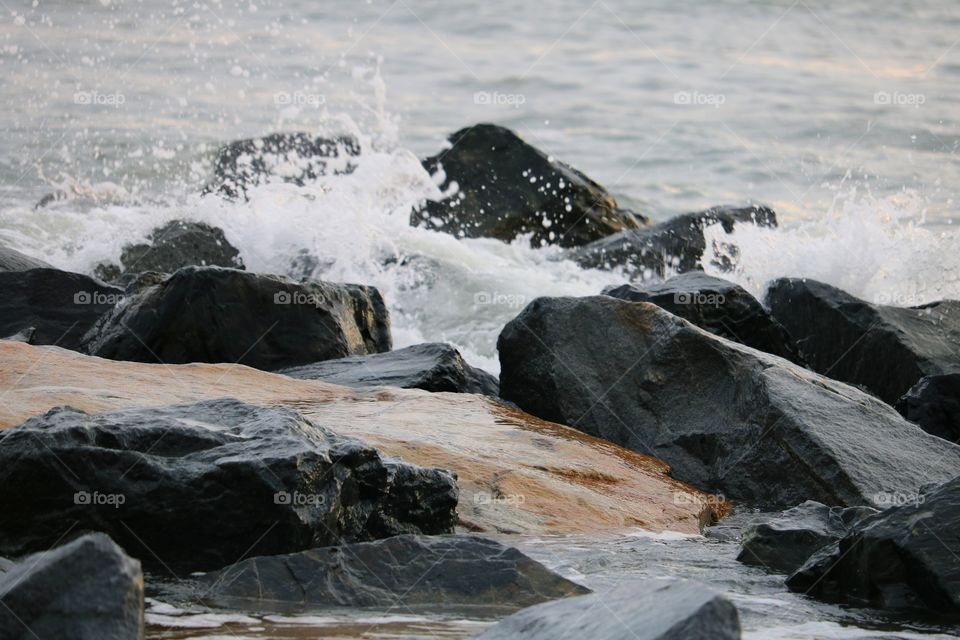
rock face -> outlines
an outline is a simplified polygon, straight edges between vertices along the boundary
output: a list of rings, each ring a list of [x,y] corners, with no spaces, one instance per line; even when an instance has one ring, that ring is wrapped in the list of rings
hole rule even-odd
[[[46,268],[52,269],[53,267],[44,261],[34,258],[1,244],[0,245],[0,272],[7,272],[26,271],[31,269]]]
[[[123,291],[84,275],[45,268],[0,273],[0,336],[10,336],[33,328],[32,344],[54,344],[70,349],[78,348],[83,336],[97,321],[123,299]]]
[[[177,573],[218,568],[247,556],[291,552],[337,542],[366,540],[404,533],[444,533],[452,531],[456,518],[457,490],[454,477],[446,471],[416,467],[401,462],[384,460],[374,448],[331,432],[288,409],[264,407],[223,399],[190,404],[114,411],[91,415],[63,406],[0,433],[0,467],[7,471],[0,489],[0,553],[13,555],[50,547],[69,527],[106,532],[152,569]]]
[[[960,439],[960,374],[955,373],[924,377],[903,396],[898,401],[895,407],[900,414],[929,433],[955,443]]]
[[[441,230],[459,237],[487,237],[509,242],[519,235],[532,232],[531,245],[537,247],[548,245],[575,247],[626,229],[638,229],[648,222],[645,217],[620,208],[611,194],[582,173],[563,163],[553,159],[526,143],[510,130],[490,124],[480,124],[456,132],[448,138],[452,147],[422,162],[427,171],[443,177],[442,189],[446,191],[456,182],[457,192],[441,202],[427,202],[423,209],[412,214],[410,224]]]
[[[701,261],[706,245],[703,231],[706,226],[719,223],[729,235],[737,224],[753,224],[764,227],[777,227],[775,211],[765,207],[751,206],[741,208],[724,206],[699,212],[682,215],[662,223],[638,230],[627,230],[595,241],[569,253],[569,257],[585,268],[621,268],[636,279],[661,278],[670,273],[680,273],[702,269]],[[735,253],[732,247],[723,253]]]
[[[478,636],[476,640],[577,640],[587,638],[594,640],[738,640],[741,636],[738,611],[726,598],[706,586],[690,581],[671,579],[627,583],[610,591],[542,604],[523,610],[494,625]]]
[[[737,559],[746,564],[761,566],[776,573],[790,574],[802,566],[813,553],[825,546],[840,539],[857,523],[878,511],[868,507],[852,507],[848,508],[832,507],[813,501],[809,501],[783,512],[774,520],[751,525],[744,530],[741,543],[742,549]]]
[[[121,254],[120,265],[99,265],[95,275],[105,280],[114,280],[125,273],[157,272],[170,273],[187,266],[215,266],[245,269],[238,250],[227,241],[222,230],[203,223],[175,220],[153,230],[147,243],[126,246]]]
[[[25,557],[0,574],[0,596],[4,606],[0,608],[0,638],[7,640],[61,638],[76,640],[137,640],[143,638],[143,577],[139,561],[130,557],[105,534],[95,533],[86,535],[60,547]]]
[[[356,140],[348,137],[327,138],[301,132],[297,133],[275,133],[264,137],[235,141],[221,148],[218,152],[215,163],[213,180],[204,188],[205,193],[215,193],[229,198],[246,197],[247,189],[271,180],[301,185],[320,176],[332,173],[349,173],[355,168],[351,158],[359,156],[360,148]]]
[[[671,465],[673,475],[702,489],[720,492],[726,497],[782,509],[810,499],[833,505],[881,505],[887,493],[915,490],[927,483],[945,481],[960,473],[960,448],[927,434],[898,415],[892,408],[853,388],[812,373],[786,361],[712,335],[648,303],[632,303],[602,296],[586,298],[541,298],[532,302],[500,334],[501,395],[526,411],[662,459]]]
[[[766,296],[766,302],[773,316],[781,322],[796,340],[801,352],[814,370],[835,379],[864,387],[889,404],[893,404],[923,376],[947,373],[960,373],[960,301],[944,301],[913,308],[904,308],[870,304],[827,284],[805,279],[780,279],[771,284]]]
[[[863,521],[841,540],[814,555],[786,582],[790,588],[826,600],[891,609],[923,609],[942,614],[960,613],[960,562],[957,558],[957,532],[960,528],[960,478],[956,478],[924,495],[914,494],[904,505],[892,507]]]
[[[171,363],[202,362],[235,362],[269,370],[354,355],[383,352],[390,350],[389,316],[379,292],[371,287],[310,281],[299,284],[284,278],[213,267],[188,267],[178,271],[156,286],[147,287],[111,312],[86,336],[84,348],[87,353],[111,359]]]
[[[698,272],[691,272],[674,277],[663,283],[644,285],[622,285],[605,289],[603,294],[620,299],[635,302],[650,302],[714,334],[774,355],[780,356],[798,364],[804,364],[787,332],[751,294],[736,284]]]
[[[426,343],[380,354],[342,358],[281,370],[277,372],[299,379],[316,380],[362,389],[383,386],[421,389],[434,392],[477,393],[497,397],[499,388],[497,378],[466,363],[459,352],[453,346],[443,343]]]
[[[474,535],[435,536],[402,535],[379,541],[315,549],[294,554],[253,558],[199,578],[196,585],[205,602],[216,607],[289,613],[336,607],[446,607],[462,605],[512,611],[553,599],[586,594],[588,590],[559,576],[517,550]]]

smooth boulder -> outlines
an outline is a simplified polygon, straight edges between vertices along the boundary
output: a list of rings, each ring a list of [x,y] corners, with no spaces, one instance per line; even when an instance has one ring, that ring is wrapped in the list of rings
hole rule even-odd
[[[582,298],[539,298],[528,305],[518,317],[506,325],[499,338],[501,396],[528,412],[661,459],[671,465],[673,476],[704,490],[721,493],[728,498],[781,509],[809,500],[842,506],[881,505],[886,493],[914,490],[927,483],[945,481],[960,473],[960,447],[942,441],[902,418],[890,407],[855,388],[822,377],[787,361],[713,335],[649,303],[632,303],[605,296]]]
[[[454,528],[458,495],[455,478],[446,471],[419,467],[381,457],[377,450],[356,440],[337,435],[289,409],[264,407],[223,398],[190,404],[119,410],[90,415],[64,406],[0,433],[0,468],[6,472],[0,487],[0,554],[15,555],[47,548],[69,529],[104,531],[152,570],[179,572],[216,569],[251,555],[285,553],[347,541],[370,540],[403,533],[448,533]]]
[[[85,353],[111,359],[164,363],[213,362],[238,363],[261,369],[272,370],[324,360],[388,351],[391,346],[389,315],[380,293],[373,287],[312,281],[297,283],[283,277],[254,274],[238,270],[213,267],[185,267],[154,286],[147,286],[113,310],[85,337]]]
[[[31,269],[44,268],[53,268],[50,264],[22,253],[0,243],[0,272],[7,272],[26,271]]]
[[[631,302],[650,302],[714,334],[774,355],[780,356],[798,364],[804,364],[788,332],[751,294],[737,284],[699,272],[689,272],[660,283],[640,285],[629,284],[609,287],[602,292],[606,295]]]
[[[30,339],[32,344],[45,345],[55,344],[64,348],[78,349],[84,336],[101,317],[113,309],[125,297],[122,290],[85,275],[48,268],[40,268],[23,271],[0,272],[0,336],[12,336],[33,329]]]
[[[957,533],[960,528],[960,476],[926,493],[903,494],[904,504],[892,507],[863,521],[838,542],[813,555],[787,582],[789,588],[824,600],[886,609],[924,611],[940,614],[960,614],[960,560],[957,555]]]
[[[477,640],[665,640],[737,640],[742,636],[737,608],[722,595],[706,586],[695,582],[675,579],[657,580],[651,579],[640,582],[629,582],[608,591],[537,605],[521,611],[494,625],[478,636]]]
[[[907,419],[917,424],[927,432],[954,443],[960,441],[960,373],[925,376],[896,402],[895,409]]]
[[[497,397],[499,391],[497,378],[488,373],[467,364],[457,349],[446,343],[424,343],[380,354],[342,358],[281,370],[277,372],[297,379],[316,380],[362,389],[387,386],[411,389],[415,388],[433,392],[475,393]]]
[[[61,546],[25,557],[0,571],[0,638],[7,640],[28,640],[60,638],[74,640],[137,640],[144,637],[144,585],[140,562],[130,557],[105,534],[93,533],[78,538]]]
[[[449,137],[450,148],[424,160],[423,165],[430,174],[442,178],[441,190],[455,192],[440,202],[427,201],[421,209],[411,214],[411,225],[440,230],[459,237],[476,238],[495,238],[509,243],[521,234],[531,234],[531,246],[557,245],[565,247],[576,247],[627,229],[638,229],[649,222],[645,217],[621,208],[607,190],[577,170],[547,155],[524,141],[509,129],[490,124],[480,124],[457,131]]]
[[[765,300],[773,316],[783,324],[797,342],[801,352],[813,370],[835,379],[865,388],[889,404],[893,404],[924,376],[948,373],[960,373],[960,301],[948,300],[910,308],[871,304],[828,284],[808,279],[785,278],[774,281],[768,289]]]

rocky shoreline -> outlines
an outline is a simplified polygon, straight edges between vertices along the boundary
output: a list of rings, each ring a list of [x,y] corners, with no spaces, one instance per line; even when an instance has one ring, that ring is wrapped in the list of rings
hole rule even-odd
[[[123,252],[120,265],[98,265],[90,275],[65,272],[6,247],[0,247],[0,597],[0,637],[144,638],[144,593],[227,611],[290,614],[379,606],[423,610],[479,608],[499,619],[481,638],[740,638],[741,626],[734,602],[709,587],[685,580],[645,580],[594,593],[490,536],[623,533],[632,530],[702,534],[731,514],[758,509],[783,513],[743,530],[740,562],[785,575],[787,587],[814,598],[924,619],[960,620],[960,455],[956,376],[960,374],[960,302],[947,300],[908,309],[872,304],[821,282],[788,278],[772,282],[762,301],[731,282],[702,273],[707,226],[731,233],[737,225],[777,226],[776,212],[764,206],[718,207],[657,224],[622,206],[601,185],[496,125],[477,125],[451,135],[448,148],[422,161],[448,196],[410,213],[410,223],[456,236],[553,245],[576,264],[630,275],[633,282],[580,298],[541,297],[521,309],[499,334],[500,379],[470,365],[452,346],[430,343],[394,350],[388,305],[374,286],[313,280],[250,272],[218,228],[189,221],[168,224]],[[359,143],[298,133],[235,142],[220,150],[206,197],[245,198],[249,189],[275,179],[300,185],[324,173],[350,173]]]

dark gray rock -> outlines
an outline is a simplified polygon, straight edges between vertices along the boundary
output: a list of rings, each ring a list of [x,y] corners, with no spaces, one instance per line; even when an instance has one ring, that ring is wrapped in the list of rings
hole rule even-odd
[[[896,402],[895,409],[907,419],[917,424],[927,432],[955,443],[960,439],[960,374],[955,373],[924,377]]]
[[[737,559],[745,564],[761,566],[773,572],[787,574],[791,573],[803,565],[812,554],[821,548],[840,539],[859,521],[878,512],[870,507],[832,507],[813,501],[808,501],[780,513],[774,520],[749,525],[744,529],[741,544],[741,551]]]
[[[960,301],[949,300],[911,308],[904,308],[870,304],[829,285],[812,280],[787,278],[776,280],[768,289],[766,303],[774,317],[782,323],[797,342],[799,349],[813,370],[835,379],[865,388],[889,404],[893,404],[923,376],[947,373],[960,373]]]
[[[590,243],[569,253],[568,257],[584,267],[605,269],[620,268],[636,279],[661,278],[670,273],[681,273],[702,269],[701,262],[706,246],[703,230],[707,226],[719,223],[727,234],[731,233],[737,224],[752,224],[764,227],[777,227],[775,211],[759,206],[740,207],[722,206],[695,213],[689,213],[649,227],[624,231]],[[736,255],[736,247],[724,245],[722,255]],[[731,266],[728,262],[721,262],[717,266],[727,269]]]
[[[272,370],[335,358],[388,351],[391,346],[388,311],[378,291],[372,287],[311,281],[297,283],[285,278],[214,267],[185,267],[155,286],[146,286],[110,313],[86,336],[84,348],[89,354],[116,360],[165,363],[216,362],[238,363],[261,369]]]
[[[432,536],[402,535],[378,541],[313,549],[293,554],[252,558],[198,578],[189,588],[193,593],[203,594],[202,600],[211,606],[264,612],[295,613],[339,607],[396,607],[409,608],[481,607],[500,612],[516,610],[552,599],[585,594],[590,591],[552,572],[517,550],[475,535]]]
[[[774,355],[780,356],[798,364],[805,364],[796,349],[790,336],[781,324],[770,316],[769,312],[747,291],[734,283],[699,272],[689,272],[672,278],[665,282],[645,285],[622,285],[605,289],[603,294],[632,302],[650,302],[714,334]]]
[[[411,214],[411,225],[436,229],[461,237],[487,237],[509,242],[519,235],[532,232],[531,245],[537,247],[548,245],[575,247],[626,229],[638,229],[649,222],[645,217],[620,208],[611,194],[579,171],[546,155],[528,144],[508,129],[490,124],[479,124],[459,131],[447,138],[452,147],[424,160],[423,165],[431,175],[441,172],[444,178],[441,188],[447,191],[454,182],[458,185],[458,193],[440,202],[428,201],[423,208]]]
[[[497,378],[488,373],[467,364],[457,349],[446,343],[424,343],[385,353],[366,356],[358,356],[325,361],[277,371],[282,374],[301,379],[317,380],[357,388],[370,388],[384,386],[421,389],[433,392],[475,393],[493,396],[497,396],[499,390]]]
[[[383,459],[373,447],[335,434],[287,409],[262,407],[225,399],[190,404],[114,411],[91,415],[61,407],[0,433],[0,554],[14,555],[50,547],[67,529],[104,531],[152,570],[178,573],[219,568],[248,556],[286,553],[348,541],[361,541],[405,533],[449,533],[456,522],[457,486],[452,473]]]
[[[813,555],[787,582],[789,588],[827,601],[898,610],[924,610],[940,614],[960,614],[960,565],[958,539],[960,528],[960,476],[925,494],[902,493],[900,504],[862,521],[841,540]]]
[[[276,133],[259,138],[245,139],[232,142],[219,150],[215,162],[213,180],[204,188],[204,193],[213,193],[230,198],[245,197],[249,188],[273,180],[300,185],[324,175],[352,172],[356,165],[349,159],[360,154],[360,146],[356,140],[346,136],[330,138],[299,132],[295,133]]]
[[[539,298],[532,303],[500,333],[501,395],[532,415],[567,425],[670,463],[674,477],[728,498],[780,509],[808,500],[843,506],[880,505],[886,492],[915,490],[928,482],[942,482],[960,473],[960,448],[928,434],[868,394],[823,377],[783,360],[713,335],[649,303],[631,303],[604,296],[585,298]]]
[[[0,272],[8,272],[25,271],[40,268],[46,268],[53,269],[53,267],[44,261],[34,258],[1,244],[0,245]]]
[[[48,268],[41,268],[24,271],[0,272],[0,336],[14,335],[33,328],[32,344],[47,345],[55,344],[63,348],[77,349],[84,335],[104,315],[123,299],[123,291],[87,276]]]
[[[144,637],[143,601],[143,578],[140,562],[130,557],[105,534],[95,533],[86,535],[60,547],[25,557],[0,574],[0,638],[7,640],[67,639],[72,640],[137,640]]]
[[[690,581],[669,579],[627,583],[610,591],[541,604],[521,611],[494,625],[478,636],[477,640],[674,640],[738,640],[741,636],[738,611],[730,601],[709,587]]]

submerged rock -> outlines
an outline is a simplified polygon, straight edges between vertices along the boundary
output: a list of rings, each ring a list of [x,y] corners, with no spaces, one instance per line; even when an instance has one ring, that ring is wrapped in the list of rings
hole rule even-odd
[[[575,169],[546,155],[505,128],[490,124],[480,124],[458,131],[448,138],[452,147],[422,161],[428,172],[443,177],[441,188],[446,191],[456,184],[455,193],[443,201],[426,203],[424,207],[411,215],[411,224],[439,230],[461,237],[489,237],[508,242],[523,234],[532,233],[531,246],[538,247],[549,245],[575,247],[626,229],[638,229],[649,222],[646,218],[619,207],[613,196],[601,186]]]
[[[692,272],[674,277],[663,283],[643,285],[623,285],[606,288],[603,293],[609,296],[633,302],[650,302],[714,334],[787,359],[799,364],[804,364],[795,347],[789,334],[749,292],[734,283],[699,272]]]
[[[925,494],[915,493],[902,495],[906,504],[892,507],[863,521],[838,542],[813,555],[787,582],[789,588],[824,600],[889,609],[923,609],[940,614],[960,613],[960,560],[957,556],[957,533],[960,528],[960,476]]]
[[[829,377],[865,388],[889,404],[893,404],[921,378],[928,375],[960,372],[960,301],[949,300],[911,308],[904,308],[870,304],[827,284],[807,279],[784,278],[772,283],[766,295],[766,302],[773,316],[781,322],[794,338],[812,369]]]
[[[137,640],[144,637],[143,598],[143,579],[140,562],[130,557],[107,536],[100,532],[86,535],[54,549],[42,551],[9,564],[0,574],[0,637],[6,640],[62,638],[73,640]]]
[[[706,247],[704,228],[719,223],[727,234],[731,233],[737,224],[752,224],[763,227],[777,227],[775,211],[759,206],[738,207],[722,206],[695,213],[689,213],[652,226],[636,230],[627,230],[595,241],[569,253],[568,257],[583,267],[606,269],[621,268],[634,278],[643,279],[654,276],[661,278],[672,273],[681,273],[702,269],[701,261]],[[724,254],[736,254],[735,247],[725,247]],[[729,264],[724,263],[717,266],[727,268]]]
[[[314,549],[293,554],[252,558],[198,578],[193,587],[207,604],[218,607],[285,613],[294,613],[334,607],[369,607],[436,608],[469,606],[511,611],[553,599],[586,594],[588,590],[554,573],[517,550],[475,535],[435,536],[402,535],[378,541]]]
[[[651,580],[627,583],[605,592],[541,604],[521,611],[494,625],[478,636],[476,640],[579,640],[588,638],[592,640],[738,640],[741,636],[739,614],[734,605],[719,593],[699,583],[679,579]]]
[[[278,373],[301,379],[316,380],[357,388],[370,388],[384,386],[421,389],[434,392],[476,393],[493,396],[498,396],[498,379],[488,373],[467,364],[457,349],[446,343],[425,343],[386,353],[343,358],[280,370]]]
[[[383,459],[374,447],[335,434],[288,409],[263,407],[226,399],[187,404],[114,411],[90,415],[64,406],[0,433],[0,468],[5,469],[5,481],[0,484],[0,553],[13,555],[50,547],[69,529],[104,531],[153,570],[181,572],[219,568],[248,556],[291,552],[346,541],[361,541],[405,533],[448,533],[456,521],[457,487],[451,473]]]
[[[501,396],[534,415],[571,426],[668,462],[675,477],[708,491],[764,506],[784,508],[813,499],[833,506],[881,505],[887,492],[913,491],[930,482],[944,481],[960,473],[960,448],[929,435],[871,396],[775,357],[715,336],[653,305],[599,296],[584,298],[539,298],[506,326],[499,338]]]
[[[87,276],[48,268],[41,268],[24,271],[0,272],[0,336],[9,336],[32,330],[32,344],[48,345],[53,344],[70,349],[78,349],[85,333],[105,314],[124,298],[123,291]]]
[[[168,363],[205,362],[235,362],[269,370],[348,356],[389,351],[391,344],[388,313],[379,292],[372,287],[311,281],[299,283],[284,278],[213,267],[188,267],[178,271],[159,284],[144,288],[110,313],[86,336],[84,347],[87,353],[110,359]]]
[[[895,409],[907,419],[917,424],[927,432],[955,443],[960,439],[960,373],[925,376],[896,402]]]
[[[0,243],[0,272],[10,272],[25,271],[33,269],[44,268],[54,269],[53,267],[44,261],[34,258],[4,245]]]
[[[857,523],[878,511],[868,507],[834,508],[812,500],[782,512],[775,520],[750,525],[744,529],[740,553],[737,559],[745,564],[761,566],[773,572],[788,574],[798,569],[817,550],[840,539]]]
[[[204,188],[204,193],[215,193],[230,198],[245,197],[248,188],[273,180],[300,185],[324,175],[351,172],[356,165],[349,159],[360,155],[360,146],[356,140],[346,136],[330,138],[299,132],[295,133],[276,133],[259,138],[245,139],[232,142],[219,150],[215,162],[213,180]]]

